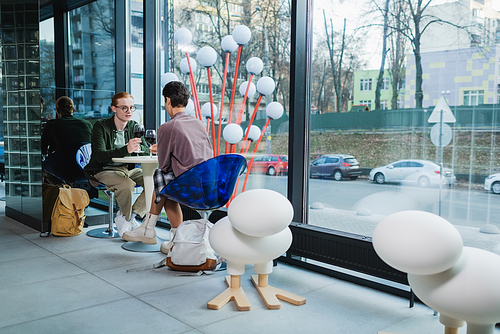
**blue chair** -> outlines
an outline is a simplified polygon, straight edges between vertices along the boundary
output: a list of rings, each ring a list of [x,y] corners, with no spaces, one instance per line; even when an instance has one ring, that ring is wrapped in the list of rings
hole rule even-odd
[[[230,199],[234,191],[238,178],[245,170],[247,166],[246,159],[242,156],[238,154],[227,154],[215,157],[205,161],[195,166],[177,177],[173,180],[161,191],[161,195],[166,197],[187,207],[197,211],[203,219],[208,219],[211,213],[215,210],[224,206]]]
[[[108,227],[93,229],[88,231],[87,234],[89,236],[99,238],[115,238],[119,237],[119,235],[113,224],[114,210],[114,192],[107,190],[105,185],[101,184],[91,180],[90,184],[98,190],[102,191],[107,195],[108,199]],[[79,147],[76,153],[75,161],[78,166],[80,173],[86,177],[83,173],[83,168],[89,163],[91,156],[91,144],[84,144]]]

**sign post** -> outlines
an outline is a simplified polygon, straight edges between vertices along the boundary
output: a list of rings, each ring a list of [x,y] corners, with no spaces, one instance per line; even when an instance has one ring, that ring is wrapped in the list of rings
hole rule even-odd
[[[439,195],[439,216],[441,216],[441,200],[443,169],[443,147],[448,145],[451,141],[452,137],[452,131],[449,125],[444,123],[455,123],[456,119],[453,114],[448,104],[443,96],[442,96],[435,107],[431,115],[428,120],[429,123],[437,123],[432,127],[430,135],[432,141],[434,145],[440,147],[440,172]]]

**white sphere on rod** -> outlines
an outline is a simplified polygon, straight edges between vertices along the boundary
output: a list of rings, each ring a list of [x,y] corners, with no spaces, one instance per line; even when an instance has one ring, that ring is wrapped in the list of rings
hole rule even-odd
[[[261,131],[258,126],[254,125],[251,125],[250,128],[247,139],[252,140],[250,141],[255,141],[259,139],[261,132]],[[244,132],[248,131],[248,127],[247,130]]]
[[[265,96],[269,95],[274,91],[275,87],[275,81],[271,78],[267,76],[264,76],[259,79],[257,83],[257,89],[259,93],[260,94]]]
[[[239,142],[243,137],[243,130],[240,125],[239,125],[235,123],[231,123],[231,124],[226,125],[223,131],[223,136],[224,140],[230,144],[235,144]]]
[[[257,75],[261,73],[263,69],[263,63],[261,59],[257,57],[252,57],[247,61],[246,66],[246,68],[248,72],[252,74]]]
[[[266,108],[266,113],[269,118],[273,119],[277,119],[281,117],[284,111],[284,109],[282,105],[278,102],[272,102],[268,104]]]
[[[248,81],[246,81],[242,83],[239,88],[239,91],[242,96],[244,96],[248,85]],[[252,97],[254,96],[256,92],[256,88],[254,84],[252,83],[250,83],[250,87],[248,93],[248,97]]]
[[[188,100],[188,103],[185,109],[185,112],[189,115],[195,116],[195,108],[193,100],[190,97]]]
[[[217,53],[213,48],[209,46],[206,46],[201,48],[198,52],[198,58],[197,56],[198,61],[201,65],[206,67],[210,67],[216,62],[217,58]]]
[[[165,73],[161,76],[161,85],[162,89],[163,89],[165,85],[173,81],[180,81],[177,75],[173,73],[169,72]]]
[[[248,43],[250,41],[251,37],[251,32],[249,28],[247,26],[243,25],[239,25],[234,28],[232,35],[235,42],[239,45],[244,45]]]
[[[210,106],[210,102],[206,102],[201,108],[201,113],[204,118],[211,118],[212,112],[212,110]],[[212,103],[213,107],[213,111],[214,117],[214,119],[218,111],[216,104]]]
[[[179,67],[180,65],[180,70],[185,74],[189,74],[190,72],[190,71],[187,59],[185,56],[180,62]],[[197,64],[195,59],[191,58],[189,58],[189,63],[194,74],[195,71],[196,73]]]
[[[224,37],[221,42],[221,47],[224,51],[232,53],[233,52],[237,50],[238,46],[238,45],[235,41],[232,35],[228,35]]]
[[[190,44],[192,40],[192,35],[191,31],[186,28],[180,28],[175,31],[174,36],[174,41],[181,47]]]

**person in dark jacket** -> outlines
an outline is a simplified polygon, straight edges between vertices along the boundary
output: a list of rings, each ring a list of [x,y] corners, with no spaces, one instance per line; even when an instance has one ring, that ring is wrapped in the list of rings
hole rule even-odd
[[[41,148],[42,154],[49,154],[68,145],[79,143],[91,143],[92,125],[89,121],[78,119],[73,116],[75,109],[72,99],[66,96],[62,96],[56,100],[56,111],[57,119],[49,120],[44,127],[41,139]]]
[[[143,137],[139,138],[134,138],[134,126],[136,122],[132,120],[133,113],[136,109],[132,95],[125,92],[121,92],[114,95],[112,99],[111,108],[114,113],[112,117],[100,120],[94,124],[92,135],[92,152],[91,159],[84,170],[89,179],[104,184],[108,190],[113,191],[120,210],[116,214],[115,223],[120,237],[125,232],[139,226],[135,219],[136,215],[143,217],[147,211],[144,190],[133,203],[134,186],[139,185],[144,186],[142,169],[131,165],[113,162],[112,158],[129,156],[136,151],[143,151],[142,155],[149,155],[149,148]],[[155,153],[156,146],[152,145],[152,152]]]

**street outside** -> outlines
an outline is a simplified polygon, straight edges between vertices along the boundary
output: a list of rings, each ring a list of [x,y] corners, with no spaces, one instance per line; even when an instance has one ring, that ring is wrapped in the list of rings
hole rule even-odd
[[[500,196],[491,193],[476,186],[470,188],[463,185],[457,185],[452,188],[442,187],[441,192],[441,201],[439,188],[424,188],[391,184],[377,184],[370,181],[365,176],[356,180],[337,181],[330,179],[309,179],[309,224],[357,234],[366,236],[370,236],[377,223],[385,216],[398,211],[407,210],[421,210],[440,215],[455,225],[463,237],[465,245],[486,249],[500,254],[500,234],[479,233],[479,229],[488,223],[500,228]],[[246,190],[264,188],[274,190],[286,196],[287,184],[287,176],[271,176],[260,174],[250,174],[247,185]],[[240,181],[239,192],[242,183]]]

